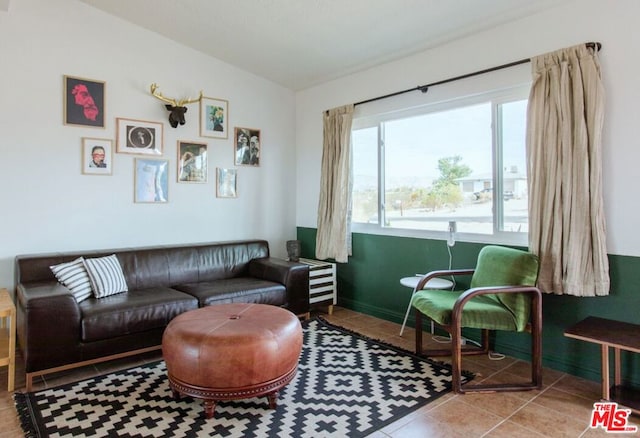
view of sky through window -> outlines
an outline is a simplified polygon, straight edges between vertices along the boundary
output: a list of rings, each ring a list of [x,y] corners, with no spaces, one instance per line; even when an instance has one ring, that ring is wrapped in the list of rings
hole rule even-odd
[[[352,131],[354,185],[353,190],[354,222],[380,224],[389,228],[398,228],[446,231],[449,220],[457,220],[459,233],[493,234],[496,228],[501,232],[526,232],[528,227],[525,143],[525,132],[527,99],[495,104],[491,101],[384,121],[375,126],[358,129]],[[378,218],[378,188],[380,183],[384,189],[383,204],[384,224]],[[502,187],[503,195],[494,200],[496,181]],[[382,154],[378,150],[378,135],[383,141]],[[494,163],[501,163],[501,170],[494,169]],[[497,156],[500,160],[494,161],[494,142]],[[502,214],[498,219],[494,214],[495,210]],[[377,164],[380,155],[382,166]]]

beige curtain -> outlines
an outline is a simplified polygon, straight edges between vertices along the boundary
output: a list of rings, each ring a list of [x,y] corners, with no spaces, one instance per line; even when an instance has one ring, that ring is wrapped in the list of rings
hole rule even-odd
[[[352,104],[326,111],[323,116],[323,151],[321,167],[320,195],[318,209],[318,218],[316,244],[316,258],[323,260],[331,257],[337,262],[346,263],[351,252],[350,214],[351,202],[351,130],[354,106]]]
[[[529,189],[529,249],[540,257],[540,270],[538,285],[545,292],[583,296],[609,295],[609,271],[606,247],[602,189],[601,139],[604,111],[604,94],[597,51],[583,44],[532,58],[533,83],[530,94],[527,124],[527,150]]]

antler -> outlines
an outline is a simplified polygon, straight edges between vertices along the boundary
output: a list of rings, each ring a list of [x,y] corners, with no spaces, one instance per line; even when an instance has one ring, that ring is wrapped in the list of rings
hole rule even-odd
[[[151,94],[155,97],[175,107],[181,107],[189,103],[197,102],[201,100],[203,96],[203,92],[201,90],[198,99],[185,99],[178,101],[175,99],[171,99],[164,96],[156,90],[159,88],[156,83],[152,83],[150,87]]]
[[[161,93],[157,92],[158,87],[156,83],[152,83],[150,87],[151,94],[155,97],[163,101],[172,105],[173,106],[181,106],[179,105],[178,105],[175,99],[172,99],[164,97]]]
[[[203,96],[203,94],[202,90],[201,90],[198,98],[190,99],[186,99],[179,101],[178,105],[176,106],[183,106],[187,104],[197,102],[201,100]]]

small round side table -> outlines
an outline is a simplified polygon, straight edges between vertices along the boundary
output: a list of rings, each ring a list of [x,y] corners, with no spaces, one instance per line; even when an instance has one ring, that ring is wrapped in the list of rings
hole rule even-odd
[[[411,296],[400,332],[399,336],[402,336],[410,312],[411,306],[411,300],[413,295],[416,291],[416,288],[423,275],[413,275],[415,276],[405,277],[400,280],[401,285],[411,288],[413,290]],[[423,289],[449,289],[453,286],[453,282],[449,280],[442,278],[433,278],[424,285]]]

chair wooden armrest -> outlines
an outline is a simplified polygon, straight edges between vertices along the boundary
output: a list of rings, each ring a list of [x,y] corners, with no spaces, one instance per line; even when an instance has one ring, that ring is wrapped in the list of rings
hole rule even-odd
[[[461,294],[456,301],[452,310],[452,320],[448,330],[451,336],[451,342],[454,347],[452,357],[453,368],[456,372],[453,376],[453,385],[456,393],[462,393],[472,391],[485,392],[493,392],[497,390],[503,390],[507,391],[529,389],[540,389],[542,385],[542,346],[541,342],[542,330],[542,292],[536,286],[502,286],[498,287],[481,287],[469,289]],[[462,313],[464,305],[473,298],[478,296],[497,293],[527,293],[533,295],[530,319],[525,331],[530,332],[533,336],[531,358],[531,382],[524,384],[503,384],[499,385],[483,384],[470,385],[468,390],[462,389],[460,379],[460,373],[462,357],[461,342],[462,337],[461,328]]]
[[[460,320],[463,307],[468,301],[477,296],[500,293],[530,293],[534,295],[534,307],[535,305],[535,299],[542,301],[542,293],[537,287],[531,286],[498,286],[496,287],[479,287],[466,290],[459,296],[453,308],[452,321],[452,326],[454,323],[453,321]]]
[[[461,294],[456,301],[452,310],[452,318],[451,327],[459,326],[462,319],[462,313],[464,305],[470,300],[476,296],[500,293],[528,293],[533,294],[532,309],[531,317],[532,321],[529,325],[529,332],[531,325],[535,326],[536,324],[541,327],[541,315],[542,293],[537,287],[531,286],[500,286],[496,287],[481,287],[469,289]],[[533,319],[538,318],[540,312],[539,321]]]

